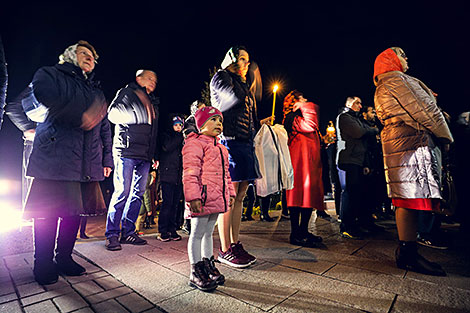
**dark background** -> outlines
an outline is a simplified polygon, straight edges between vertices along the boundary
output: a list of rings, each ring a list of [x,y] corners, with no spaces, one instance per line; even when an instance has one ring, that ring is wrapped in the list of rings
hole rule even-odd
[[[15,97],[26,87],[38,67],[55,64],[65,48],[81,39],[87,40],[95,46],[100,57],[95,70],[97,79],[101,81],[107,100],[111,101],[117,90],[134,79],[135,71],[140,68],[150,68],[157,72],[159,81],[156,92],[161,99],[162,126],[170,112],[189,113],[189,103],[199,98],[205,82],[209,80],[209,69],[219,65],[229,47],[235,44],[244,44],[251,56],[260,66],[265,92],[258,110],[261,118],[271,115],[272,101],[271,87],[275,81],[281,84],[276,103],[276,122],[282,121],[282,100],[291,89],[299,89],[307,98],[320,106],[321,129],[323,134],[329,120],[334,120],[338,110],[344,103],[347,96],[357,95],[363,99],[363,105],[373,106],[374,85],[372,81],[373,65],[376,56],[390,46],[401,46],[407,54],[410,67],[409,74],[420,79],[438,94],[438,104],[454,117],[469,108],[470,91],[468,76],[469,17],[470,11],[464,1],[430,1],[370,2],[350,1],[346,4],[335,2],[328,4],[301,4],[288,0],[277,6],[274,1],[239,2],[233,1],[210,3],[171,1],[134,1],[104,5],[86,1],[65,2],[52,4],[40,3],[29,4],[11,0],[8,5],[1,4],[0,30],[8,64],[9,80],[8,99]],[[0,177],[20,177],[22,143],[21,134],[6,117],[0,135]]]

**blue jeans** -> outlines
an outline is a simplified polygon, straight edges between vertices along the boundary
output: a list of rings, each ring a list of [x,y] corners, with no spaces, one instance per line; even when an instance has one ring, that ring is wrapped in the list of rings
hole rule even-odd
[[[143,160],[127,158],[114,158],[115,165],[113,181],[114,185],[114,192],[111,199],[108,211],[105,236],[109,238],[114,236],[118,237],[121,232],[120,227],[122,223],[122,235],[126,236],[135,232],[135,223],[139,214],[142,201],[142,197],[145,191],[146,184],[150,167],[150,162]]]

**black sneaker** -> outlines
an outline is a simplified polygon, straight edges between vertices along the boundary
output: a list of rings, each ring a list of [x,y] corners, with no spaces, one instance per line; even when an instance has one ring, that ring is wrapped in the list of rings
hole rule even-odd
[[[108,250],[113,251],[117,251],[122,249],[121,245],[119,242],[118,237],[114,236],[106,239],[105,248]]]
[[[344,238],[356,240],[361,240],[363,239],[363,235],[361,232],[353,230],[342,230],[344,231],[340,231],[340,235]]]
[[[182,237],[176,232],[170,234],[170,239],[174,241],[178,241],[182,239]]]
[[[316,212],[317,216],[325,220],[330,221],[331,221],[331,217],[330,215],[325,212],[327,211],[321,210],[317,210]]]
[[[170,238],[170,234],[168,233],[160,233],[156,238],[161,241],[163,242],[167,242],[171,240]]]
[[[448,249],[448,245],[445,244],[441,241],[431,239],[423,238],[419,236],[418,235],[417,242],[417,243],[423,246],[429,247],[431,248],[443,250]]]
[[[147,245],[147,241],[139,237],[138,234],[134,233],[131,233],[131,234],[125,237],[121,237],[120,241],[118,241],[122,244],[143,245]]]

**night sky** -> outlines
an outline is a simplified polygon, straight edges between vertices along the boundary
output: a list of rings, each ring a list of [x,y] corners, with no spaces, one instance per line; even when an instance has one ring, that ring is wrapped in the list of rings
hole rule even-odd
[[[299,89],[307,98],[320,106],[321,132],[325,132],[327,122],[334,119],[347,96],[360,96],[364,105],[372,105],[375,88],[372,81],[373,65],[376,56],[390,46],[402,46],[409,59],[409,74],[420,79],[438,94],[438,104],[453,116],[469,109],[470,92],[468,75],[470,69],[468,54],[470,24],[469,19],[470,11],[464,1],[387,1],[370,2],[361,6],[360,1],[348,1],[346,5],[333,0],[330,4],[298,4],[294,1],[286,1],[279,7],[272,1],[220,1],[213,3],[170,1],[130,1],[123,5],[99,5],[89,1],[63,2],[55,5],[40,3],[26,5],[19,1],[7,1],[19,4],[1,5],[0,30],[8,64],[9,80],[8,99],[15,97],[26,87],[39,67],[57,63],[58,57],[66,47],[83,38],[94,45],[100,57],[95,70],[97,79],[101,81],[107,100],[111,101],[117,90],[134,79],[135,71],[140,68],[148,68],[157,72],[159,82],[156,91],[161,100],[162,125],[170,112],[189,113],[189,103],[199,98],[205,81],[209,80],[209,69],[219,65],[229,47],[238,43],[246,46],[251,58],[259,64],[265,91],[258,109],[261,118],[271,115],[272,95],[270,91],[274,81],[281,84],[276,103],[277,123],[282,120],[282,100],[291,89]],[[6,117],[0,135],[0,177],[20,177],[22,142],[19,132]]]

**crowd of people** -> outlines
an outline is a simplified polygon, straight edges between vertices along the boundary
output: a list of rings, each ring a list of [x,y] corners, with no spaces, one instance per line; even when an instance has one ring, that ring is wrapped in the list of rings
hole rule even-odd
[[[183,226],[189,231],[188,254],[191,266],[189,284],[203,291],[211,291],[226,280],[216,266],[216,261],[237,268],[249,267],[258,259],[246,250],[240,240],[241,221],[251,219],[257,181],[262,177],[255,151],[255,136],[262,125],[273,125],[274,115],[260,120],[257,109],[262,93],[260,70],[244,46],[230,47],[210,83],[210,104],[197,101],[191,104],[191,115],[184,119],[182,114],[171,116],[170,128],[159,135],[159,98],[154,94],[158,75],[151,69],[138,69],[134,80],[119,90],[109,106],[93,74],[98,54],[91,44],[82,40],[64,50],[57,65],[42,67],[36,72],[29,87],[6,106],[6,113],[24,135],[24,216],[34,220],[34,277],[39,284],[52,284],[58,281],[58,274],[77,276],[85,273],[85,269],[73,260],[72,251],[80,227],[80,237],[85,238],[86,215],[107,212],[105,248],[110,251],[121,250],[124,244],[144,245],[148,242],[138,234],[142,227],[150,227],[159,208],[157,239],[166,242],[182,240],[177,230]],[[379,54],[374,63],[375,107],[362,108],[360,97],[348,96],[336,119],[336,132],[329,130],[323,137],[320,131],[318,105],[307,100],[301,91],[293,90],[284,98],[282,123],[293,173],[293,186],[282,190],[282,216],[291,220],[290,244],[316,248],[322,241],[321,237],[310,232],[309,227],[314,209],[319,217],[331,219],[325,210],[324,197],[327,190],[333,190],[341,235],[346,240],[360,240],[372,233],[385,231],[374,222],[394,207],[399,243],[396,253],[396,263],[399,268],[437,276],[447,275],[441,267],[418,254],[417,243],[444,248],[436,243],[441,209],[443,160],[452,155],[450,145],[454,140],[449,127],[449,116],[437,106],[435,93],[419,80],[407,74],[408,60],[402,48],[392,47]],[[469,141],[469,115],[467,111],[459,117],[455,134],[463,144]],[[457,185],[465,179],[468,167],[459,150],[463,146],[455,144],[454,160],[462,169],[456,176]],[[109,205],[105,204],[99,182],[112,175],[114,190]],[[273,221],[268,212],[273,195],[260,197],[261,220]],[[1,54],[1,101],[5,99],[7,74],[2,47]],[[213,254],[213,234],[216,223],[220,240],[217,256]],[[468,231],[468,213],[459,210],[460,226]],[[248,209],[243,214],[243,205],[248,190]]]

